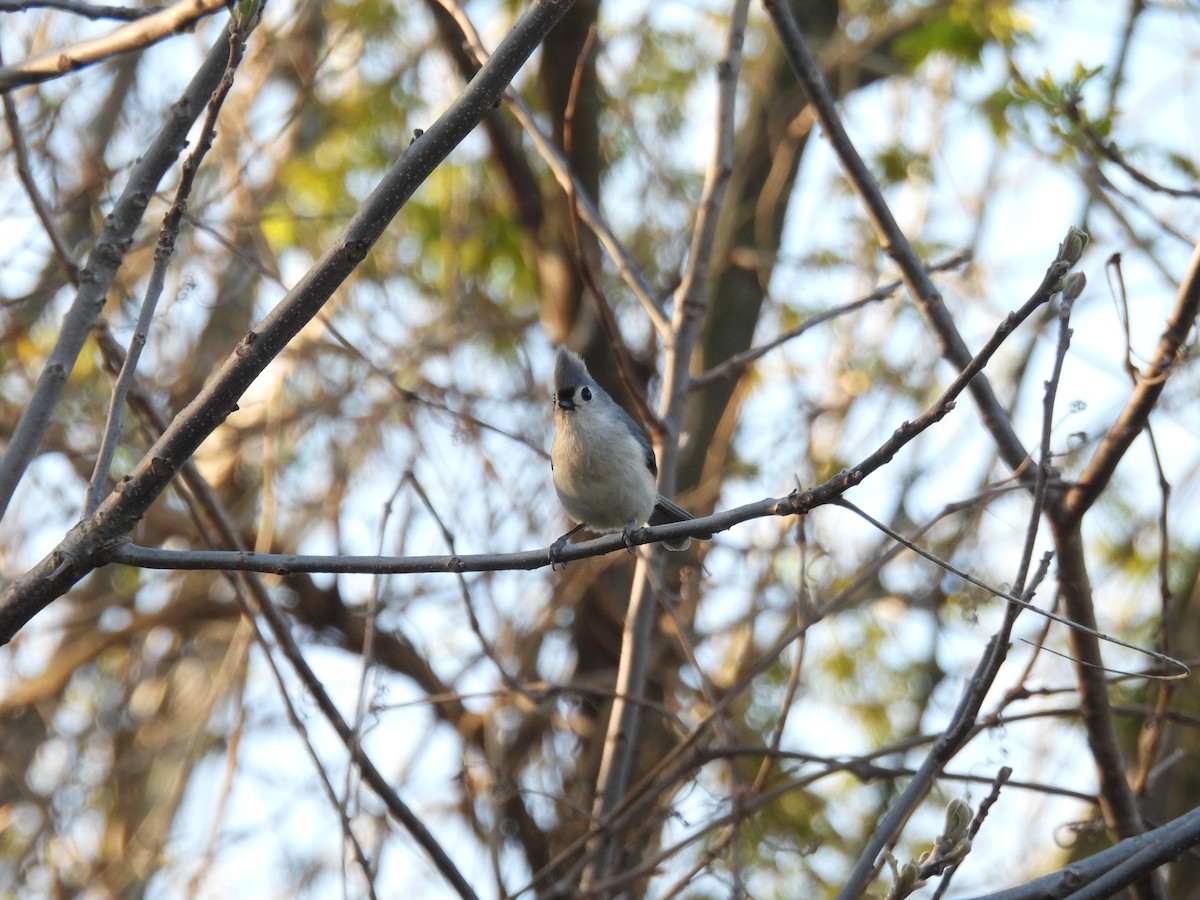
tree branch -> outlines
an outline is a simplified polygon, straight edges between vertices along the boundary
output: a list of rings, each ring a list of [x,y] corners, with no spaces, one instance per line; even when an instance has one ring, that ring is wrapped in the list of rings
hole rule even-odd
[[[663,418],[670,450],[659,454],[659,489],[668,495],[675,491],[679,456],[677,442],[682,432],[690,385],[690,365],[705,311],[705,300],[721,209],[733,166],[736,102],[749,0],[734,0],[724,54],[718,65],[718,104],[714,146],[707,170],[683,277],[675,293],[670,342],[667,347],[666,364],[663,376]]]
[[[164,8],[160,6],[134,7],[114,6],[89,3],[82,0],[0,0],[0,13],[22,12],[37,9],[51,9],[63,11],[89,19],[113,19],[131,21],[161,12]]]
[[[1107,485],[1124,454],[1144,428],[1200,310],[1200,244],[1195,249],[1174,308],[1153,359],[1139,378],[1128,402],[1081,475],[1058,502],[1047,506],[1059,562],[1059,593],[1070,618],[1094,630],[1096,623],[1093,595],[1083,547],[1082,519]],[[1145,829],[1137,800],[1126,776],[1124,760],[1118,740],[1107,685],[1102,675],[1104,666],[1099,641],[1086,631],[1071,631],[1070,645],[1081,696],[1081,712],[1100,785],[1100,805],[1107,826],[1118,839],[1126,839],[1141,833]],[[1151,871],[1138,880],[1134,893],[1139,898],[1162,898],[1164,889]]]
[[[246,378],[245,359],[252,357],[259,336],[253,331],[231,358],[191,405],[176,418],[135,469],[112,493],[94,516],[78,524],[49,555],[0,595],[0,645],[7,643],[28,620],[94,568],[112,561],[131,561],[151,567],[169,558],[170,551],[128,547],[128,535],[139,517],[174,475],[169,459],[185,461],[228,409],[227,395]],[[929,409],[918,418],[903,424],[876,450],[857,465],[806,491],[794,491],[785,498],[771,498],[704,518],[639,529],[629,537],[634,545],[672,538],[713,533],[759,516],[802,514],[833,501],[892,459],[905,445],[948,414],[955,401],[1018,325],[1053,295],[1066,264],[1057,258],[1030,299],[1001,323],[987,343]],[[541,550],[512,555],[493,555],[471,560],[477,571],[538,568],[550,564],[549,552]],[[255,560],[255,555],[236,553],[223,559],[203,555],[191,558],[191,567],[220,569],[232,566],[257,571],[278,571],[278,562]],[[406,557],[397,568],[378,571],[409,572],[463,571],[463,557]],[[295,305],[314,303],[305,286],[324,271],[320,263],[267,318],[271,328],[281,328],[273,320],[296,315]],[[623,536],[611,536],[580,544],[568,544],[560,553],[561,562],[608,552],[626,546]],[[345,571],[346,557],[320,557],[321,569],[297,567],[296,571]],[[352,571],[377,571],[373,568],[356,568]],[[304,324],[289,324],[297,330]]]
[[[312,748],[306,728],[298,717],[258,617],[265,619],[275,642],[322,713],[342,741],[359,772],[396,821],[406,829],[463,900],[477,900],[474,891],[437,840],[377,768],[362,747],[356,731],[345,721],[323,684],[308,665],[282,613],[275,606],[261,580],[250,571],[242,571],[239,578],[231,578],[238,605],[277,680],[286,713],[299,733],[325,787],[329,778]],[[220,498],[190,460],[182,468],[180,477],[187,490],[185,496],[197,512],[196,519],[209,543],[220,540],[245,552],[240,532]],[[140,389],[134,376],[130,399],[147,428],[164,429],[164,418]],[[99,337],[113,364],[118,365],[123,351],[106,331]],[[440,684],[430,686],[415,666],[398,667],[424,689],[432,688],[438,694],[446,692]],[[393,638],[388,660],[394,667],[398,658],[395,651],[407,649]],[[345,811],[330,788],[329,792],[345,829]],[[300,621],[306,621],[307,606],[302,599],[294,612]],[[331,617],[321,616],[319,622],[308,616],[307,623],[319,627],[328,625]],[[350,839],[361,861],[365,863],[359,843],[352,835]],[[340,630],[352,641],[351,632],[339,623]]]
[[[861,895],[875,874],[877,860],[885,847],[893,841],[940,774],[945,764],[955,755],[972,733],[976,716],[1007,654],[1009,637],[1018,607],[1010,606],[1006,612],[1002,627],[990,640],[963,692],[946,730],[940,735],[916,773],[876,827],[838,894],[839,900],[850,900]],[[1028,602],[1049,568],[1050,558],[1046,556],[1021,598]]]
[[[414,191],[500,99],[507,84],[570,5],[572,0],[536,0],[457,100],[394,164],[333,244],[266,318],[245,336],[196,397],[178,416],[93,516],[78,524],[42,561],[8,588],[0,599],[0,644],[7,643],[25,622],[77,582],[127,540],[135,524],[209,434],[237,409],[237,400],[263,370],[311,320],[365,256]],[[225,54],[217,53],[216,76],[224,69]],[[70,365],[57,372],[64,383]]]
[[[1081,715],[1100,782],[1100,803],[1106,822],[1119,838],[1126,838],[1143,832],[1142,818],[1126,777],[1104,674],[1104,664],[1098,640],[1089,633],[1071,631],[1070,646],[1081,696]],[[1052,510],[1050,517],[1057,555],[1059,593],[1069,618],[1092,630],[1097,627],[1091,586],[1083,548],[1083,539],[1077,523],[1061,521]]]
[[[189,30],[203,17],[214,14],[226,6],[225,0],[183,0],[175,5],[122,26],[103,36],[82,41],[69,47],[47,52],[14,65],[0,67],[0,94],[18,87],[47,81],[92,65],[119,54],[144,48],[179,33]]]
[[[1046,900],[1069,897],[1073,900],[1101,900],[1112,896],[1141,877],[1200,843],[1200,806],[1156,829],[1122,841],[1114,846],[1067,866],[1059,871],[1033,880],[1017,887],[981,896],[975,900]]]
[[[880,241],[881,248],[898,266],[905,284],[938,342],[942,356],[960,371],[969,363],[971,355],[940,295],[891,213],[877,183],[857,152],[843,126],[820,69],[806,46],[803,36],[786,0],[763,0],[763,4],[775,24],[785,51],[847,176],[863,204]],[[1006,464],[1022,481],[1032,487],[1034,475],[1023,467],[1028,455],[1012,426],[1008,413],[996,397],[988,381],[982,377],[971,384],[971,392],[983,420]]]
[[[1107,485],[1119,463],[1135,438],[1142,432],[1187,339],[1200,311],[1200,244],[1197,244],[1178,292],[1177,300],[1152,360],[1144,372],[1140,373],[1137,384],[1123,410],[1107,433],[1083,472],[1061,500],[1061,513],[1068,518],[1078,520],[1093,504]]]
[[[750,365],[773,350],[825,322],[889,298],[903,285],[903,281],[893,280],[879,286],[870,292],[854,300],[825,310],[806,319],[798,325],[779,334],[762,344],[756,345],[729,358],[690,379],[689,390],[697,391],[720,379],[737,377]],[[926,272],[933,273],[955,269],[967,263],[972,256],[968,251],[960,251],[947,259],[927,265]]]
[[[568,161],[552,140],[538,125],[534,115],[519,94],[511,90],[506,95],[512,113],[565,192],[574,194],[580,219],[591,229],[600,243],[606,250],[626,286],[635,297],[659,334],[665,336],[668,332],[669,324],[658,299],[631,255],[613,231],[589,194],[575,176]],[[481,64],[486,64],[489,57],[472,23],[456,0],[437,0],[461,30],[463,38]]]
[[[661,406],[664,427],[658,457],[660,492],[673,493],[679,454],[678,442],[688,398],[689,368],[704,309],[704,295],[721,204],[732,166],[736,100],[749,0],[734,0],[723,57],[718,66],[718,101],[716,138],[697,212],[686,272],[677,291],[669,335],[663,335],[667,347]],[[636,741],[641,707],[625,699],[639,697],[644,693],[655,622],[656,600],[649,572],[655,557],[640,557],[635,572],[623,632],[615,699],[610,713],[593,812],[595,820],[602,821],[617,807],[626,791],[639,747]],[[618,835],[602,830],[595,836],[595,849],[580,884],[584,889],[609,875]]]
[[[0,95],[15,161],[16,173],[25,190],[36,215],[41,224],[62,267],[67,282],[78,288],[80,275],[79,268],[65,237],[55,222],[49,206],[38,187],[33,176],[28,150],[19,121],[15,104],[12,98],[7,93]]]
[[[92,475],[86,489],[83,516],[91,516],[101,502],[119,437],[126,399],[133,383],[139,361],[164,285],[166,273],[174,254],[182,220],[200,165],[213,144],[219,112],[233,85],[235,71],[244,53],[246,40],[254,24],[235,22],[228,32],[228,61],[220,83],[210,99],[207,113],[194,149],[184,162],[173,200],[164,217],[159,232],[152,269],[139,311],[134,333],[114,385],[106,422]]]
[[[1059,341],[1051,375],[1046,384],[1040,459],[1034,475],[1034,501],[1022,554],[1017,567],[1013,590],[1020,595],[1021,604],[1009,604],[1000,627],[988,643],[953,715],[913,778],[876,826],[839,894],[839,900],[850,900],[861,895],[875,875],[881,853],[893,843],[946,764],[970,738],[983,702],[1008,654],[1011,632],[1020,611],[1026,606],[1049,569],[1050,555],[1045,555],[1027,588],[1026,581],[1032,561],[1035,534],[1042,514],[1050,454],[1050,439],[1055,397],[1071,334],[1068,323],[1071,298],[1065,298],[1059,325]],[[1069,240],[1060,245],[1058,256],[1047,274],[1068,265],[1078,257]]]
[[[80,287],[63,323],[54,347],[15,428],[0,465],[0,520],[53,418],[71,372],[123,260],[149,200],[167,169],[185,149],[187,134],[220,81],[228,59],[227,37],[221,34],[179,101],[174,105],[157,136],[135,166],[123,191],[107,217],[80,277]]]

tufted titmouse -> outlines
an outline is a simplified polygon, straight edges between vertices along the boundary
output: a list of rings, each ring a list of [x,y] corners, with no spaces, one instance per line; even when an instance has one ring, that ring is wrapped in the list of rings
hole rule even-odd
[[[584,526],[597,533],[629,532],[647,522],[652,525],[684,521],[695,517],[656,492],[657,465],[651,445],[634,421],[592,378],[580,356],[561,345],[557,351],[554,378],[555,435],[551,452],[552,475],[557,494],[568,516],[579,524],[553,544],[552,551],[560,551],[569,537]],[[669,549],[683,550],[691,543],[688,537],[679,541],[663,542]]]

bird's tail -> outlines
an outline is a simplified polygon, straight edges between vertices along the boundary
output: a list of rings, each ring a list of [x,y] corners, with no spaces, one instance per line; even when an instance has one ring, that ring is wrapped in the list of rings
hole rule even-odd
[[[670,500],[659,495],[656,499],[656,505],[648,521],[649,526],[687,521],[696,517]],[[678,541],[664,541],[664,546],[672,550],[684,550],[690,545],[690,538],[684,538]],[[703,533],[694,536],[702,540],[708,540],[712,538],[712,533]]]

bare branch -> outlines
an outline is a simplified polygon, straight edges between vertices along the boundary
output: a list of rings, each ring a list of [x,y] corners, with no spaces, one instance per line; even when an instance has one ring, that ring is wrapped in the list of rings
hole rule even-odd
[[[97,316],[102,310],[106,295],[131,243],[149,199],[166,171],[186,146],[187,133],[219,83],[228,58],[227,40],[223,34],[216,42],[181,98],[171,109],[159,133],[133,169],[125,187],[106,219],[81,275],[79,289],[30,398],[14,430],[0,466],[0,520],[4,516],[12,495],[39,447],[65,389],[66,382]]]
[[[217,116],[233,84],[234,73],[241,60],[249,32],[235,26],[230,28],[228,38],[229,55],[224,74],[208,105],[208,111],[195,147],[184,162],[174,198],[164,217],[159,233],[152,271],[145,292],[132,338],[113,390],[106,423],[92,476],[87,487],[83,512],[83,518],[92,515],[100,504],[119,437],[125,404],[164,284],[167,269],[173,257],[181,223],[199,166],[211,147],[216,132]]]
[[[16,171],[38,219],[41,223],[62,266],[67,281],[78,288],[80,274],[78,265],[66,240],[54,220],[49,206],[34,180],[28,150],[18,118],[15,103],[6,92],[0,98],[3,104],[5,120],[8,128],[16,164]]]
[[[689,366],[704,309],[704,293],[721,202],[732,165],[735,103],[749,0],[734,0],[724,57],[718,67],[719,90],[717,136],[697,216],[687,269],[676,296],[667,349],[661,407],[665,433],[658,452],[659,491],[672,493],[678,458],[678,440],[688,396]],[[655,620],[655,601],[649,571],[655,559],[641,556],[635,571],[623,633],[615,700],[610,713],[593,812],[595,818],[602,821],[619,804],[626,790],[639,748],[636,739],[640,709],[637,704],[625,702],[622,698],[640,696],[644,691]],[[580,884],[584,889],[609,875],[617,838],[614,833],[601,831],[596,835],[592,857]]]
[[[659,455],[660,490],[669,494],[674,491],[679,452],[678,444],[690,388],[690,367],[705,309],[705,297],[720,212],[733,165],[736,100],[742,62],[742,50],[749,4],[748,0],[734,0],[724,54],[718,65],[718,103],[714,148],[706,171],[704,188],[698,209],[685,271],[675,295],[671,339],[666,348],[666,363],[663,375],[663,416],[666,429],[667,445]]]
[[[1097,630],[1095,626],[1088,626],[1064,616],[1040,608],[1012,592],[1003,590],[980,579],[929,552],[901,535],[842,497],[837,504],[851,511],[907,549],[954,575],[1019,609],[1027,611],[1073,630],[1078,630],[1098,641],[1110,643],[1146,655],[1170,668],[1175,669],[1174,673],[1157,675],[1145,670],[1134,674],[1138,677],[1168,681],[1187,678],[1192,672],[1187,663],[1158,651],[1143,647]],[[1018,586],[1023,585],[1027,572],[1013,582]],[[1117,671],[1102,665],[1097,665],[1102,672]]]
[[[889,298],[903,285],[903,281],[895,280],[881,285],[865,295],[847,303],[830,308],[779,334],[766,342],[734,355],[702,373],[691,378],[689,389],[693,391],[698,390],[720,379],[736,377],[747,367],[776,348],[800,336],[815,327],[833,319]],[[942,261],[927,266],[926,271],[932,273],[955,269],[970,261],[971,255],[969,251],[961,251]]]
[[[1070,632],[1070,645],[1080,689],[1082,717],[1100,783],[1100,803],[1106,822],[1119,838],[1127,838],[1144,831],[1141,815],[1125,774],[1123,757],[1118,740],[1106,683],[1103,677],[1104,664],[1098,641],[1083,630]],[[1050,516],[1057,554],[1059,592],[1068,616],[1088,629],[1096,629],[1096,622],[1092,591],[1078,522],[1061,521],[1052,510]]]
[[[222,0],[182,0],[175,5],[122,26],[103,36],[82,41],[69,47],[47,52],[14,65],[0,67],[0,93],[22,86],[44,82],[81,69],[122,53],[144,48],[179,33],[189,30],[197,21],[222,9],[227,4]]]
[[[1145,874],[1178,857],[1191,848],[1200,844],[1200,806],[1162,826],[1135,837],[1124,840],[1114,846],[1072,864],[1059,871],[1028,882],[1018,887],[989,894],[976,900],[1038,900],[1049,897],[1070,897],[1075,900],[1102,900],[1113,896]]]
[[[1007,607],[1000,627],[990,640],[946,727],[922,763],[919,770],[874,829],[838,896],[840,900],[851,900],[862,895],[873,878],[882,852],[893,843],[946,764],[969,740],[984,700],[1008,654],[1011,631],[1021,609],[1027,607],[1034,591],[1048,571],[1051,557],[1045,554],[1032,579],[1026,584],[1042,502],[1045,497],[1050,430],[1053,417],[1054,401],[1070,336],[1068,324],[1069,301],[1064,300],[1063,314],[1060,318],[1060,338],[1051,376],[1047,381],[1043,411],[1042,457],[1034,479],[1034,502],[1022,556],[1014,582],[1014,592],[1020,595],[1021,604],[1011,604]],[[1048,273],[1063,270],[1079,257],[1072,241],[1073,232],[1061,247]],[[1082,252],[1082,238],[1077,249]],[[1095,623],[1084,622],[1091,628]]]
[[[841,123],[835,104],[819,67],[809,51],[788,3],[783,0],[764,0],[764,6],[774,22],[789,60],[810,99],[846,174],[863,204],[879,239],[883,252],[894,260],[909,291],[938,342],[943,357],[961,371],[970,362],[971,355],[940,295],[891,213],[877,183],[863,162]],[[994,440],[1003,460],[1023,481],[1032,486],[1034,476],[1021,468],[1028,455],[1012,426],[1007,412],[995,395],[987,379],[981,376],[972,383],[970,389],[986,427]]]
[[[650,583],[649,570],[655,559],[640,553],[632,581],[629,604],[623,629],[615,693],[605,737],[593,805],[593,820],[603,822],[622,802],[631,776],[638,747],[637,739],[640,722],[640,704],[624,699],[641,697],[644,693],[650,653],[650,640],[655,620],[656,596]],[[584,892],[609,874],[616,851],[617,835],[613,831],[600,828],[594,831],[588,846],[590,860],[584,870],[579,887]]]
[[[277,680],[286,712],[300,734],[325,790],[341,819],[365,873],[369,876],[370,868],[360,844],[350,831],[343,806],[338,802],[327,775],[308,738],[307,730],[297,717],[272,651],[258,620],[259,613],[266,620],[276,644],[288,659],[297,675],[343,743],[364,780],[380,798],[394,818],[406,828],[464,900],[474,900],[473,891],[442,847],[376,768],[358,742],[357,733],[342,717],[320,681],[305,660],[283,616],[275,606],[260,579],[249,571],[230,579],[241,611]],[[226,508],[190,460],[182,467],[181,478],[190,495],[189,506],[202,513],[211,527],[197,515],[197,522],[210,544],[221,541],[245,551],[238,530]],[[165,419],[143,394],[135,379],[129,399],[148,425],[162,431]],[[111,336],[104,332],[100,338],[116,364],[122,352]]]
[[[134,7],[113,6],[89,3],[82,0],[0,0],[0,13],[12,13],[38,9],[52,9],[66,12],[91,20],[110,19],[132,21],[162,12],[165,8],[160,6]]]
[[[1017,607],[1010,606],[1001,629],[990,639],[970,679],[948,724],[911,780],[873,831],[856,864],[845,880],[838,895],[840,900],[859,897],[873,878],[880,853],[893,841],[918,805],[923,800],[944,766],[957,752],[971,735],[976,716],[1007,654],[1009,636]],[[1028,602],[1048,570],[1050,559],[1047,555],[1020,599]]]
[[[574,192],[580,217],[592,230],[603,247],[607,250],[626,286],[634,295],[659,334],[665,337],[668,333],[669,325],[661,304],[631,255],[612,230],[582,184],[577,182],[568,162],[549,136],[542,131],[529,107],[515,91],[509,90],[505,95],[514,116],[530,138],[537,152],[547,164],[565,192]],[[463,38],[482,66],[489,58],[476,30],[464,11],[455,0],[437,0],[450,15],[461,30]]]
[[[1162,184],[1135,167],[1126,160],[1114,143],[1102,137],[1085,117],[1076,103],[1066,103],[1063,107],[1064,115],[1080,130],[1087,144],[1096,155],[1116,165],[1138,184],[1156,193],[1161,193],[1174,198],[1200,198],[1200,190],[1188,188],[1176,188]]]
[[[1158,399],[1200,312],[1200,244],[1197,244],[1178,292],[1176,304],[1170,316],[1155,353],[1145,371],[1139,374],[1137,384],[1125,407],[1105,436],[1084,471],[1065,495],[1061,503],[1062,515],[1077,520],[1091,507],[1110,480],[1117,466],[1134,440],[1142,431]]]
[[[7,643],[21,626],[90,571],[124,542],[142,515],[209,434],[237,409],[237,399],[310,320],[361,262],[414,191],[498,101],[512,77],[570,5],[571,0],[540,0],[532,4],[464,92],[391,168],[333,244],[266,318],[244,337],[194,400],[180,413],[128,476],[90,518],[80,523],[36,567],[11,585],[0,599],[0,643]],[[46,368],[58,377],[52,399],[56,402],[71,366]],[[80,325],[87,326],[99,304],[78,314]],[[53,403],[43,407],[40,427],[48,423]],[[71,364],[86,335],[85,326],[71,356]],[[225,54],[217,54],[217,75],[224,70]],[[28,458],[18,459],[17,478]],[[28,454],[40,439],[39,427]]]

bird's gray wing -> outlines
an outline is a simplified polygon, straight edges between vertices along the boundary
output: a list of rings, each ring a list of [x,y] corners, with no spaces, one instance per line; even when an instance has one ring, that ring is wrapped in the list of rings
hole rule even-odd
[[[629,432],[635,439],[641,448],[645,465],[652,475],[657,476],[657,463],[652,447],[642,430],[621,406],[608,398],[613,405]]]

